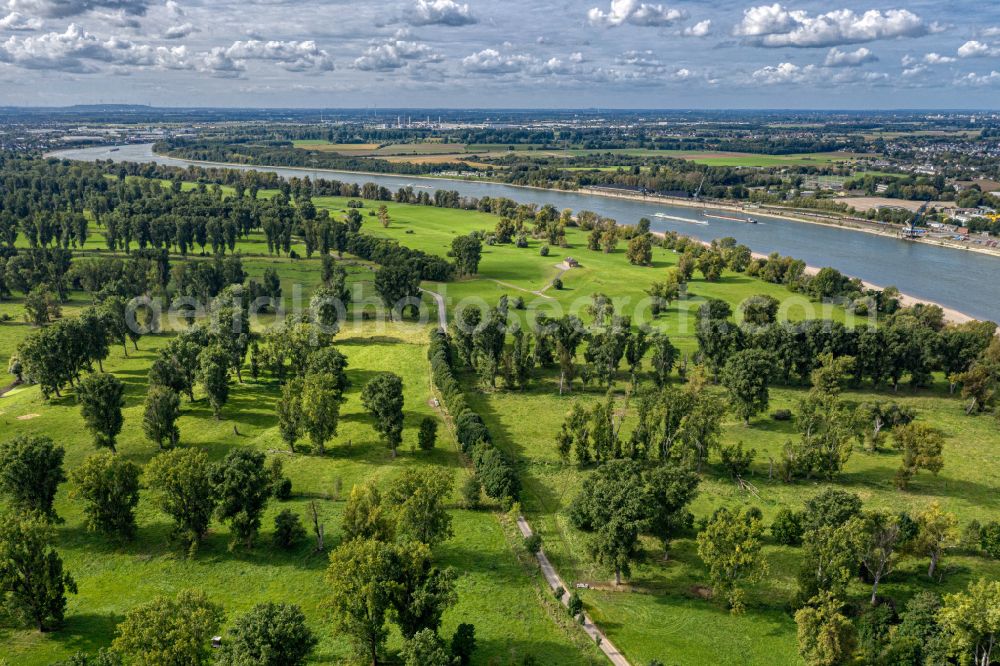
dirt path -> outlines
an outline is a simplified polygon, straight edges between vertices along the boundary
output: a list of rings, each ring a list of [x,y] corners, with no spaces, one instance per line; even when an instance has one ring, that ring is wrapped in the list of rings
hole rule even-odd
[[[598,645],[601,650],[615,666],[631,666],[627,660],[610,641],[600,628],[596,626],[588,615],[584,612],[582,628]],[[551,589],[554,590],[561,587],[564,591],[560,601],[564,606],[568,606],[570,595],[569,589],[546,556],[543,549],[535,555],[544,576]],[[421,291],[433,297],[437,304],[439,325],[442,330],[447,330],[447,317],[444,299],[440,293],[421,288]],[[526,537],[532,534],[531,528],[524,516],[520,515],[517,519],[517,525],[522,535]],[[562,269],[560,275],[568,269]]]
[[[441,294],[420,287],[421,291],[430,295],[433,297],[437,304],[439,326],[443,331],[447,331],[447,316],[445,302]]]
[[[627,660],[610,641],[607,637],[593,622],[587,614],[583,613],[583,621],[581,625],[585,632],[596,642],[601,650],[615,666],[631,666]],[[543,550],[539,550],[536,556],[543,574],[552,590],[562,589],[563,593],[559,600],[563,605],[568,607],[571,594],[568,587],[548,559]],[[528,537],[533,533],[523,514],[517,518],[518,528],[523,536]]]

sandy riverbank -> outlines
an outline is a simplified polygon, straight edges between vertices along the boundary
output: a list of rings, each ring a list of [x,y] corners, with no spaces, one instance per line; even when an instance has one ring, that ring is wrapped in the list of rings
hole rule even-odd
[[[879,224],[846,219],[817,219],[808,214],[766,206],[748,209],[742,205],[721,201],[702,201],[653,195],[645,195],[622,192],[614,192],[598,188],[582,188],[576,192],[590,195],[675,206],[695,209],[708,208],[752,215],[762,215],[790,221],[837,228],[902,240],[897,229],[891,227],[885,228]],[[1000,248],[991,248],[979,246],[964,242],[937,238],[922,238],[918,240],[909,240],[905,241],[950,248],[1000,257]]]

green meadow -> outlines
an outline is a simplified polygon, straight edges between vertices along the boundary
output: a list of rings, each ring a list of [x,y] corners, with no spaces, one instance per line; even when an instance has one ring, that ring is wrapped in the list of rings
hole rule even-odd
[[[66,522],[58,527],[58,548],[81,590],[70,599],[66,629],[46,635],[0,624],[4,655],[13,664],[48,664],[77,650],[107,646],[124,611],[150,597],[188,587],[204,588],[232,616],[265,599],[298,602],[321,640],[314,663],[342,663],[348,655],[346,642],[331,632],[323,612],[325,558],[307,543],[291,554],[275,550],[268,544],[274,514],[286,507],[303,514],[310,499],[319,501],[330,544],[336,544],[344,499],[352,484],[371,479],[386,484],[409,466],[452,469],[457,485],[469,471],[446,427],[434,452],[415,451],[416,425],[423,416],[442,416],[433,405],[426,351],[428,329],[437,322],[431,299],[426,296],[422,322],[348,325],[333,342],[347,357],[352,385],[342,410],[340,431],[326,456],[287,455],[278,435],[274,407],[279,388],[267,378],[235,385],[221,421],[213,420],[206,402],[185,403],[180,426],[183,445],[203,447],[216,460],[235,446],[252,447],[283,459],[294,489],[291,501],[270,505],[259,545],[250,553],[227,551],[228,530],[216,522],[207,543],[191,561],[167,540],[168,521],[144,495],[139,508],[139,539],[115,548],[84,529],[81,510],[62,487],[55,507]],[[585,536],[571,525],[565,510],[591,469],[560,460],[554,442],[564,416],[576,400],[588,404],[605,399],[604,389],[579,387],[559,397],[557,375],[546,370],[523,392],[484,389],[471,372],[461,376],[470,406],[483,416],[497,444],[515,458],[524,487],[522,507],[564,580],[589,584],[582,594],[587,611],[632,662],[799,664],[792,612],[800,550],[768,542],[764,547],[771,574],[750,588],[746,614],[735,616],[708,594],[708,573],[698,556],[693,533],[675,541],[666,561],[659,543],[644,539],[644,556],[621,587],[589,557]],[[845,392],[846,401],[893,400],[909,406],[946,435],[945,466],[937,476],[921,471],[908,491],[898,491],[891,482],[901,456],[892,450],[874,454],[856,450],[836,481],[783,483],[769,473],[785,442],[798,436],[792,424],[760,415],[748,427],[730,414],[724,424],[723,443],[741,442],[757,451],[750,477],[755,494],[737,488],[713,452],[692,510],[701,519],[718,507],[751,505],[760,508],[768,523],[782,507],[800,509],[804,501],[830,486],[858,493],[868,507],[916,511],[937,500],[963,522],[1000,520],[1000,446],[997,422],[989,416],[967,417],[941,376],[931,389],[876,393],[868,387]],[[444,296],[449,317],[464,304],[494,305],[501,296],[524,298],[526,309],[511,311],[527,320],[538,312],[585,315],[592,294],[610,295],[619,311],[665,331],[685,356],[695,353],[694,314],[706,298],[722,298],[735,306],[754,294],[769,294],[784,302],[788,319],[823,318],[851,322],[843,309],[808,302],[779,285],[728,272],[716,283],[694,277],[684,298],[654,320],[648,313],[647,288],[677,262],[677,254],[655,247],[652,267],[631,266],[622,243],[611,253],[588,251],[583,230],[567,230],[568,248],[553,247],[543,258],[541,240],[531,239],[528,247],[484,246],[478,275],[447,283],[427,283],[423,286]],[[481,664],[520,663],[528,655],[541,664],[601,663],[603,657],[556,603],[505,514],[497,506],[475,512],[460,508],[456,491],[452,513],[456,535],[437,549],[436,558],[459,571],[459,603],[445,614],[443,636],[463,621],[475,623]],[[45,403],[35,387],[24,387],[0,398],[0,419],[5,437],[20,433],[47,434],[67,448],[67,469],[76,466],[93,450],[72,395]],[[485,213],[388,203],[391,223],[384,229],[367,213],[375,202],[365,202],[363,230],[433,254],[446,255],[455,236],[494,227],[498,218]],[[142,464],[155,455],[155,446],[142,438],[140,413],[149,364],[170,333],[142,338],[138,352],[115,349],[104,367],[128,383],[128,398],[119,453]],[[362,384],[379,371],[400,373],[406,386],[406,427],[403,449],[395,460],[381,445],[358,400]],[[1000,577],[1000,563],[964,552],[947,556],[943,582],[927,581],[925,560],[907,557],[880,589],[900,604],[919,590],[957,591],[979,576]],[[286,298],[300,284],[305,298],[319,280],[319,259],[291,259],[266,256],[261,237],[239,244],[249,276],[259,278],[268,265],[279,269]],[[0,354],[10,354],[30,329],[20,321],[21,304],[16,299],[0,305],[14,320],[0,323]],[[372,266],[345,255],[351,285],[371,297]],[[796,409],[804,388],[772,388],[770,409]],[[313,202],[339,216],[347,199],[316,196]],[[63,312],[68,316],[89,304],[88,295],[75,292]],[[871,590],[856,580],[850,591],[853,600],[863,600]],[[104,242],[95,232],[84,251],[95,252]],[[624,372],[614,388],[622,401],[626,387]],[[624,436],[634,427],[631,410],[625,414]],[[563,270],[567,255],[579,260],[580,267]],[[389,646],[398,649],[401,637],[394,633]],[[558,276],[565,288],[551,287]]]

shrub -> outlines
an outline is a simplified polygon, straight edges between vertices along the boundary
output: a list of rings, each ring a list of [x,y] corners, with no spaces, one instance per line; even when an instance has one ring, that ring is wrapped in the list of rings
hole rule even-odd
[[[512,307],[517,310],[525,310],[526,306],[523,297],[518,296],[514,298],[512,303]]]
[[[434,417],[425,417],[420,424],[418,435],[418,447],[422,450],[431,450],[435,446],[438,423]]]
[[[983,551],[993,559],[1000,559],[1000,522],[992,521],[982,527],[980,538],[980,545]]]
[[[287,550],[292,548],[302,539],[306,536],[306,531],[302,525],[299,516],[286,508],[275,517],[275,531],[273,537],[274,544],[278,547]]]
[[[772,418],[777,421],[787,421],[791,420],[793,415],[791,411],[787,409],[780,409],[772,412]]]
[[[462,484],[461,492],[464,506],[469,509],[474,509],[478,508],[480,504],[482,487],[478,477],[473,474],[467,477],[466,481]]]
[[[290,479],[284,475],[283,468],[283,461],[280,457],[276,457],[271,460],[269,471],[271,479],[273,496],[280,501],[288,500],[291,496],[292,490],[292,483]]]
[[[982,530],[982,526],[978,520],[972,519],[966,526],[963,531],[960,541],[960,547],[967,552],[977,553],[981,550]]]
[[[530,554],[535,555],[541,550],[542,544],[542,539],[540,535],[535,532],[524,539],[524,547]]]
[[[575,617],[583,611],[583,603],[577,592],[575,590],[570,596],[568,603],[568,610],[571,616]]]
[[[552,285],[554,289],[558,290],[562,290],[563,288],[563,283],[561,279],[560,278],[556,278],[552,281]]]
[[[545,257],[549,255],[550,250],[548,245],[543,245],[540,249],[540,256]]]
[[[776,542],[783,545],[796,546],[802,544],[803,528],[801,522],[801,515],[786,508],[782,508],[777,514],[771,526],[771,532]]]

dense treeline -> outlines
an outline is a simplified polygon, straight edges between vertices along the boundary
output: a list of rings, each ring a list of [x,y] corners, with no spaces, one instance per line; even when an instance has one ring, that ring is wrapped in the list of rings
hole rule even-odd
[[[453,365],[455,352],[446,332],[435,328],[431,333],[428,352],[434,383],[441,394],[454,423],[458,440],[463,452],[470,456],[478,478],[486,495],[508,504],[519,498],[521,488],[520,481],[513,466],[504,453],[496,447],[488,429],[480,416],[467,405],[462,389],[454,374]]]

